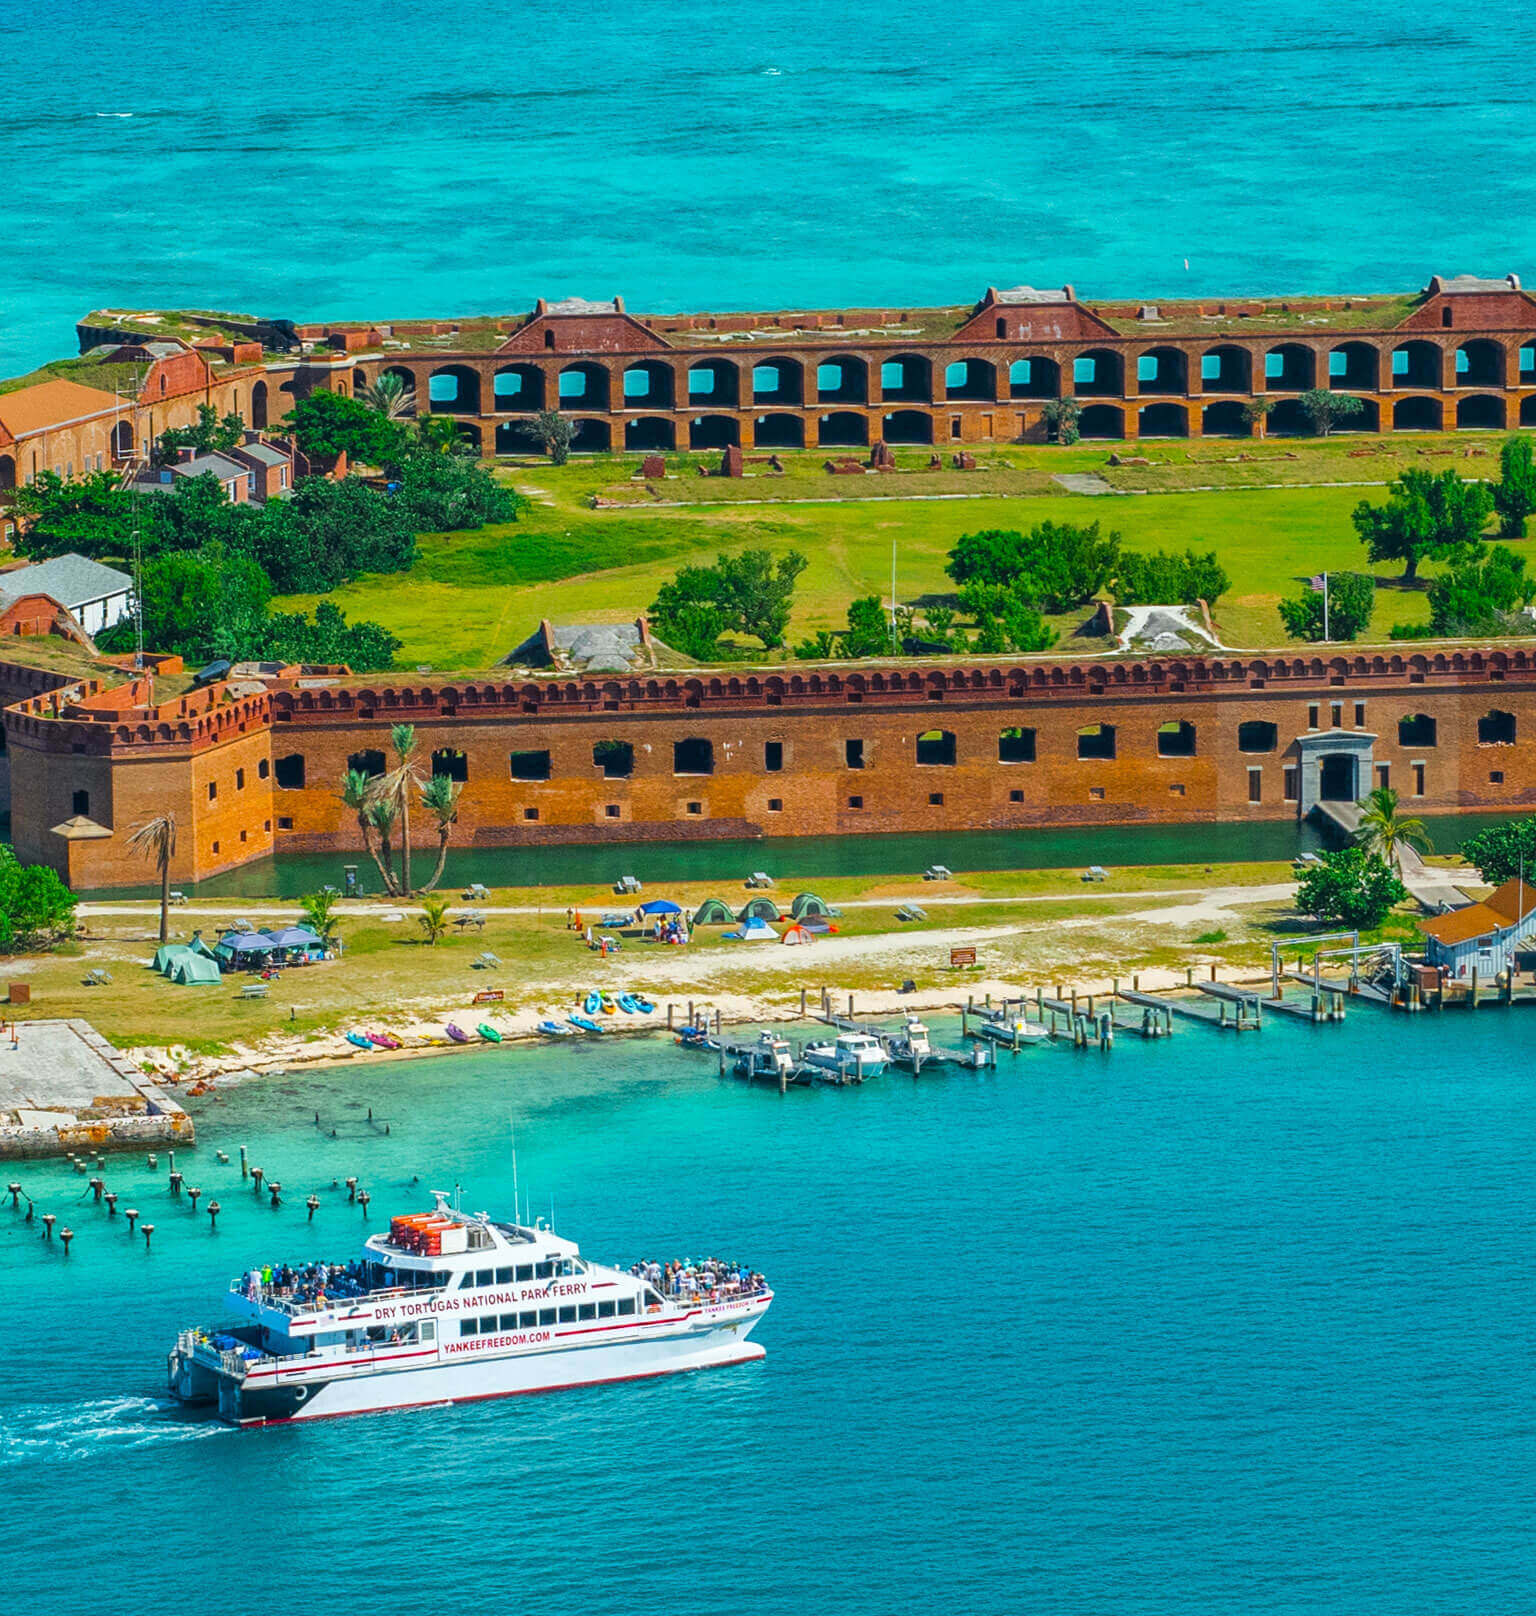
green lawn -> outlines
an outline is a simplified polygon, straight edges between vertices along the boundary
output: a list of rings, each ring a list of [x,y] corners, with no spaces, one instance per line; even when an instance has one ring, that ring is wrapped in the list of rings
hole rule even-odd
[[[658,584],[684,563],[709,560],[720,549],[797,547],[811,559],[798,590],[789,641],[841,624],[850,598],[889,590],[894,545],[901,599],[935,603],[950,590],[943,563],[959,534],[988,526],[1022,527],[1047,519],[1101,522],[1119,531],[1130,548],[1215,548],[1234,581],[1216,616],[1223,642],[1237,649],[1285,645],[1274,605],[1313,572],[1362,568],[1363,556],[1348,515],[1372,489],[1347,485],[1386,481],[1408,463],[1426,464],[1482,443],[1442,439],[1349,439],[1324,442],[1146,443],[1138,449],[1152,465],[1108,467],[1105,445],[984,451],[981,471],[833,479],[818,471],[820,456],[789,456],[784,479],[761,476],[731,484],[683,475],[654,486],[677,505],[592,505],[630,488],[636,456],[577,461],[562,469],[531,460],[504,473],[534,501],[520,522],[470,533],[423,536],[421,560],[408,579],[364,578],[334,592],[348,614],[379,619],[404,641],[400,664],[447,670],[485,668],[507,654],[544,616],[556,621],[627,619],[648,608]],[[1396,588],[1394,571],[1384,571],[1372,637],[1384,640],[1393,624],[1424,621],[1428,606],[1423,591]],[[1087,496],[1055,490],[1049,472],[1095,471],[1128,490],[1140,481],[1143,497]],[[969,493],[1012,479],[1019,491],[952,497],[957,485]],[[1254,487],[1254,481],[1311,480],[1324,486]],[[926,453],[903,451],[903,466],[926,465]],[[1480,458],[1464,470],[1486,475],[1497,462]],[[278,603],[287,610],[313,605],[304,597]]]

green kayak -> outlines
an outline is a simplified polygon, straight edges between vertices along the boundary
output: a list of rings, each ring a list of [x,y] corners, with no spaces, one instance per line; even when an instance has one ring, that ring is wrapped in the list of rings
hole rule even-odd
[[[484,1040],[498,1044],[503,1041],[503,1035],[498,1030],[486,1023],[482,1023],[477,1026],[477,1031]]]

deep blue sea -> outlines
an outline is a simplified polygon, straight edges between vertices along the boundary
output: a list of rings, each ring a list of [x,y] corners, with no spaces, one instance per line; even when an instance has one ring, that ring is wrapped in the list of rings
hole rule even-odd
[[[729,0],[552,5],[545,0],[470,0],[416,7],[350,0],[250,12],[193,0],[170,9],[146,0],[55,0],[0,6],[0,146],[7,152],[0,304],[0,376],[73,348],[72,321],[95,304],[230,306],[303,318],[518,311],[540,296],[625,294],[633,308],[657,311],[970,300],[991,283],[1073,284],[1086,296],[1401,289],[1439,272],[1535,272],[1536,126],[1529,114],[1532,15],[1513,0],[1453,8],[1385,3],[1152,0],[1132,8],[1005,4],[944,9],[911,1],[788,0],[771,8]]]
[[[895,1611],[1133,1616],[1513,1612],[1530,1610],[1536,1497],[1532,1171],[1536,1134],[1529,1014],[1493,1010],[1411,1019],[1363,1009],[1337,1028],[1274,1023],[1243,1037],[1184,1028],[1167,1043],[1004,1055],[996,1074],[889,1076],[854,1090],[752,1091],[664,1041],[479,1053],[261,1082],[199,1104],[200,1146],[177,1163],[224,1207],[215,1236],[139,1157],[111,1159],[106,1178],[157,1225],[151,1252],[94,1206],[71,1170],[31,1164],[10,1172],[77,1231],[69,1260],[7,1209],[0,1214],[0,1582],[16,1611],[357,1607],[444,1611],[886,1616]],[[713,1250],[749,1257],[776,1285],[761,1362],[730,1370],[505,1401],[239,1433],[167,1412],[160,1399],[164,1350],[181,1324],[210,1320],[227,1275],[256,1258],[349,1255],[366,1222],[332,1182],[357,1173],[374,1193],[371,1224],[458,1179],[470,1205],[510,1211],[514,1127],[521,1188],[591,1255],[622,1259]],[[289,1198],[273,1212],[213,1157],[244,1142]],[[325,1204],[309,1225],[301,1201],[313,1187]]]

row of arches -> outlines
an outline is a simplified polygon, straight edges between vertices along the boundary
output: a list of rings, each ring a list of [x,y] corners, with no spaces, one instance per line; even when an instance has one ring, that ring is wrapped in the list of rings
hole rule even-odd
[[[986,402],[1063,397],[1063,362],[1040,354],[999,363],[980,357],[959,357],[946,364],[913,352],[873,361],[854,355],[835,355],[809,363],[783,355],[740,363],[722,356],[699,359],[682,370],[661,359],[641,359],[619,368],[594,360],[575,360],[555,371],[530,363],[512,362],[487,375],[463,362],[441,365],[423,375],[401,364],[383,367],[417,393],[419,410],[458,415],[525,413],[549,407],[607,412],[623,410],[736,409],[755,405],[799,408],[815,404],[867,404],[874,400],[893,403]],[[1197,354],[1173,345],[1154,346],[1132,355],[1110,348],[1092,348],[1068,360],[1073,397],[1126,397],[1128,380],[1134,375],[1134,395],[1252,394],[1259,370],[1266,393],[1300,393],[1319,387],[1355,392],[1503,387],[1509,378],[1507,348],[1492,339],[1470,339],[1453,349],[1424,339],[1411,339],[1388,349],[1360,340],[1343,341],[1324,351],[1300,342],[1281,342],[1261,352],[1235,344],[1217,344]],[[1519,348],[1519,379],[1536,383],[1536,344]],[[265,386],[252,401],[253,416],[265,412]],[[360,387],[370,378],[360,367],[353,376]]]
[[[1195,406],[1169,402],[1144,405],[1132,413],[1120,405],[1090,404],[1082,408],[1077,425],[1083,439],[1116,440],[1126,438],[1128,422],[1134,420],[1138,437],[1189,437],[1197,420],[1201,437],[1250,437],[1255,430],[1241,402],[1224,399],[1204,406],[1195,417]],[[1376,400],[1362,398],[1360,413],[1335,421],[1331,431],[1375,433],[1385,429],[1408,432],[1442,431],[1449,426],[1469,430],[1499,430],[1511,425],[1508,400],[1498,395],[1471,394],[1448,405],[1437,398],[1416,396],[1395,400],[1386,419]],[[1270,436],[1310,436],[1316,431],[1311,420],[1297,400],[1278,400],[1265,419],[1265,433]],[[1536,426],[1536,397],[1521,400],[1514,425]]]

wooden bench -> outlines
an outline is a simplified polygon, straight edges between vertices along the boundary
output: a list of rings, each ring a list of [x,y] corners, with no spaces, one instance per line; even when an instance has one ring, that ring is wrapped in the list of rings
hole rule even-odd
[[[267,984],[263,982],[251,982],[243,985],[236,995],[237,999],[265,999],[268,995],[269,989]]]

